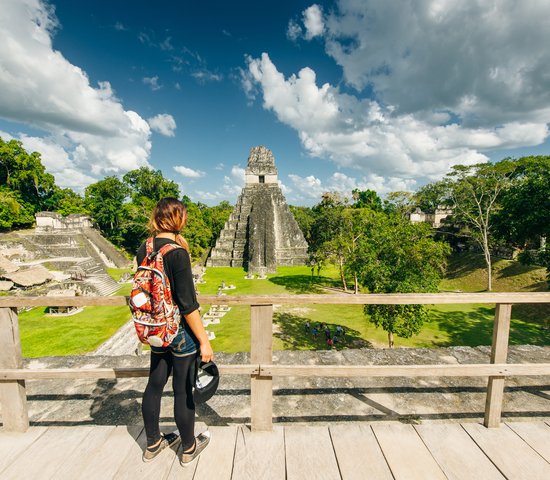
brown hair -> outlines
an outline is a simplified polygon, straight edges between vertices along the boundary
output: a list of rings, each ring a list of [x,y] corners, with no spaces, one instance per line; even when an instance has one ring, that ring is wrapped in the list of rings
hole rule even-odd
[[[187,221],[187,210],[184,204],[176,198],[170,197],[165,197],[160,200],[154,208],[150,219],[149,226],[154,235],[163,232],[167,232],[174,233],[176,242],[189,252],[189,245],[181,233]]]

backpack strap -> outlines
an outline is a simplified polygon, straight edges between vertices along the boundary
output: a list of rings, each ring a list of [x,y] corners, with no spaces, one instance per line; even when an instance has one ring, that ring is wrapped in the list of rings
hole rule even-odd
[[[164,256],[171,251],[180,248],[184,248],[177,244],[170,243],[161,247],[158,252],[162,255]]]
[[[146,257],[148,257],[153,251],[154,246],[153,241],[154,243],[154,237],[148,237],[146,241]]]
[[[170,243],[163,246],[157,251],[154,250],[154,237],[149,237],[146,242],[146,254],[143,262],[146,263],[153,260],[159,252],[163,256],[169,252],[175,249],[180,248],[184,248],[177,244]]]

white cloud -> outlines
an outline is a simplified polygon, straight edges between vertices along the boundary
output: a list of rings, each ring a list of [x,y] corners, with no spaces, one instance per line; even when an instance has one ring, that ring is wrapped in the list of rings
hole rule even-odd
[[[185,177],[192,178],[199,178],[204,176],[205,172],[199,170],[195,170],[184,166],[173,166],[174,170],[180,174]]]
[[[337,8],[327,16],[324,35],[327,53],[343,68],[345,80],[359,91],[368,85],[384,103],[392,105],[402,114],[447,109],[458,115],[464,125],[492,127],[500,123],[548,123],[550,116],[550,50],[546,47],[550,42],[550,10],[547,0],[531,0],[525,3],[513,0],[464,2],[445,2],[438,0],[421,0],[413,2],[390,2],[383,0],[340,0]]]
[[[250,106],[256,98],[257,90],[257,86],[254,79],[249,70],[245,70],[239,67],[237,70],[238,72],[238,80],[248,100]],[[249,64],[253,59],[249,56],[245,56],[245,61]]]
[[[95,175],[124,172],[147,164],[151,149],[149,124],[134,111],[125,110],[108,82],[100,82],[96,89],[91,85],[85,72],[68,61],[60,52],[53,49],[52,37],[59,24],[51,8],[38,0],[4,0],[2,4],[2,14],[0,18],[0,30],[2,38],[0,45],[0,116],[9,120],[24,123],[49,133],[43,140],[45,146],[55,142],[66,154],[66,159],[60,150],[59,155],[71,163],[67,166],[83,174],[74,176],[74,186],[89,180],[89,174]],[[26,142],[34,142],[27,137]]]
[[[5,132],[0,130],[0,138],[4,139],[2,140],[6,142],[7,142],[15,138],[10,134],[11,133]]]
[[[290,20],[287,29],[287,33],[286,31],[287,36],[290,40],[295,41],[302,36],[302,29],[298,23],[294,20]]]
[[[292,193],[293,191],[291,188],[284,184],[283,183],[279,178],[278,180],[278,184],[282,192],[285,196]]]
[[[329,84],[324,84],[320,89],[315,86],[316,77],[315,72],[307,67],[301,70],[297,76],[293,75],[286,81],[283,74],[279,72],[265,52],[260,59],[248,58],[248,64],[251,81],[255,82],[261,86],[264,99],[264,107],[275,111],[280,120],[295,128],[302,130],[308,129],[321,130],[332,124],[338,116],[338,105],[334,96],[334,91]]]
[[[375,191],[382,196],[390,192],[397,191],[413,191],[416,187],[416,182],[412,179],[403,179],[395,177],[384,177],[374,174],[370,174],[364,177],[358,179],[339,172],[335,172],[324,182],[320,179],[312,175],[304,177],[294,174],[289,174],[288,176],[294,188],[292,200],[296,200],[303,203],[312,204],[318,203],[321,199],[321,195],[326,192],[337,192],[348,198],[351,198],[351,193],[354,189],[365,190],[369,189]]]
[[[152,91],[156,91],[162,88],[162,85],[159,84],[159,76],[155,76],[151,77],[144,77],[142,80],[144,84],[149,86],[150,87]]]
[[[214,200],[219,200],[223,197],[217,192],[213,193],[209,191],[197,190],[194,193],[200,201],[201,200],[205,201]]]
[[[245,178],[245,169],[243,168],[238,165],[233,165],[231,171],[231,175],[233,179],[240,187],[244,186]]]
[[[218,163],[215,168],[217,170],[223,170],[224,166],[224,164],[222,163]]]
[[[172,115],[168,114],[159,114],[155,116],[147,119],[149,125],[151,129],[165,136],[171,137],[175,137],[176,122]]]
[[[530,114],[516,121],[483,126],[475,126],[449,122],[453,112],[446,109],[430,110],[417,113],[401,113],[395,106],[382,104],[374,100],[344,93],[327,83],[317,86],[315,71],[307,67],[286,79],[273,63],[265,52],[259,59],[248,58],[248,76],[262,91],[264,108],[273,111],[279,120],[295,129],[305,149],[313,156],[328,158],[342,166],[363,169],[366,175],[373,174],[389,178],[416,179],[435,179],[446,173],[451,165],[460,163],[469,164],[487,161],[488,157],[482,152],[497,148],[511,148],[542,143],[549,134],[547,125],[529,120]]]
[[[203,68],[194,72],[191,74],[199,83],[203,84],[207,82],[219,82],[223,80],[223,75],[212,72],[207,69]]]
[[[25,149],[29,152],[40,152],[42,163],[48,172],[54,175],[57,185],[64,187],[71,187],[82,191],[84,187],[96,181],[97,180],[77,168],[66,150],[57,143],[54,137],[44,138],[21,135],[19,139],[21,140]]]
[[[310,176],[304,177],[294,174],[289,174],[288,176],[290,180],[299,193],[297,198],[307,198],[311,200],[315,200],[319,198],[323,192],[328,191],[321,185],[321,180],[312,175]]]
[[[159,44],[160,49],[166,51],[170,51],[174,49],[174,48],[171,43],[171,37],[167,37],[164,41]]]
[[[306,9],[303,13],[303,18],[305,30],[305,38],[309,40],[315,37],[322,35],[325,28],[324,23],[322,10],[320,6],[315,4]]]

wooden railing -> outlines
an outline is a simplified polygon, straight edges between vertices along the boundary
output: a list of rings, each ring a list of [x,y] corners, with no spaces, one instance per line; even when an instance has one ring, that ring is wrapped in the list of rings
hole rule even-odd
[[[251,380],[251,424],[253,430],[272,430],[272,377],[277,376],[309,376],[366,377],[373,376],[396,377],[457,376],[488,377],[488,386],[484,424],[488,427],[500,426],[505,376],[550,375],[550,363],[506,364],[512,305],[523,303],[550,303],[550,293],[508,293],[411,294],[315,295],[223,296],[223,303],[230,305],[251,305],[251,347],[250,364],[230,365],[218,365],[222,374],[249,375]],[[278,304],[496,304],[490,364],[348,366],[344,365],[274,365],[272,354],[272,331],[273,307]],[[78,297],[0,297],[0,398],[4,431],[25,431],[29,425],[25,385],[25,380],[52,379],[147,377],[148,368],[104,368],[24,369],[23,365],[17,313],[17,307],[58,306],[118,306],[127,304],[127,297],[101,297],[82,296]],[[221,299],[217,296],[200,296],[199,301],[203,304],[217,304]]]

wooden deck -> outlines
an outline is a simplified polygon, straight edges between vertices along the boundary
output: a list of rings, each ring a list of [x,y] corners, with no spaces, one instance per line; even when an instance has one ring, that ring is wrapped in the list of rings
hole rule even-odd
[[[339,424],[332,426],[276,426],[272,432],[252,432],[245,426],[211,427],[212,443],[196,461],[186,468],[181,467],[174,452],[169,449],[151,463],[143,463],[140,458],[145,439],[142,427],[108,426],[57,427],[32,427],[25,433],[0,433],[0,478],[5,479],[139,479],[143,478],[213,480],[236,479],[264,480],[271,479],[423,479],[534,479],[548,480],[550,476],[550,422],[505,423],[499,429],[488,429],[477,423],[434,423],[415,425],[397,423],[377,424]]]

